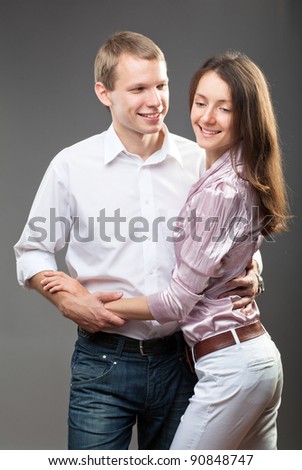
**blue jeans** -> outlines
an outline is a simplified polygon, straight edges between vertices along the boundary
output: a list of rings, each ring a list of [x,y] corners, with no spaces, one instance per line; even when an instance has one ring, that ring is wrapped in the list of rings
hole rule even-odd
[[[69,449],[94,449],[119,450],[128,449],[131,439],[133,426],[137,423],[138,449],[169,449],[181,417],[186,409],[197,379],[195,374],[191,372],[184,356],[184,345],[181,332],[179,335],[179,351],[173,354],[143,355],[139,353],[123,351],[123,341],[115,347],[95,343],[88,338],[78,337],[72,359],[72,374],[69,410]]]

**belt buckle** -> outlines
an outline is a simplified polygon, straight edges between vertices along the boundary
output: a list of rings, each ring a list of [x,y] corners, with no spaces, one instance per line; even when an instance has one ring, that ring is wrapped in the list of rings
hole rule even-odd
[[[143,346],[144,340],[139,340],[139,350],[141,355],[143,356],[147,356],[148,354],[145,353],[144,350]]]

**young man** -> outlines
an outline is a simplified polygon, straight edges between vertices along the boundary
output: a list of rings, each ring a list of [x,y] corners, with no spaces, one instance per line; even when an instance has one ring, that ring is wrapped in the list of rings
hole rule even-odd
[[[127,297],[150,294],[163,289],[168,283],[174,263],[173,233],[177,216],[190,187],[204,170],[204,155],[195,143],[170,133],[164,124],[169,104],[169,94],[166,62],[162,51],[148,38],[137,33],[121,32],[108,39],[98,52],[95,63],[95,89],[97,97],[111,112],[112,124],[108,130],[65,149],[53,159],[40,186],[22,235],[15,247],[19,282],[37,290],[53,303],[64,316],[77,324],[79,335],[72,361],[72,376],[69,413],[69,449],[128,449],[133,427],[137,421],[138,443],[139,449],[168,449],[180,419],[186,407],[196,380],[195,375],[190,372],[184,357],[184,342],[176,322],[161,325],[154,321],[123,321],[106,310],[104,303],[118,298],[121,292]],[[44,272],[56,270],[55,254],[68,242],[66,260],[70,275],[77,278],[89,291],[78,297],[62,292],[46,292],[43,288]],[[247,277],[233,282],[234,294],[245,295],[236,306],[246,306],[253,297],[258,282],[251,270]]]

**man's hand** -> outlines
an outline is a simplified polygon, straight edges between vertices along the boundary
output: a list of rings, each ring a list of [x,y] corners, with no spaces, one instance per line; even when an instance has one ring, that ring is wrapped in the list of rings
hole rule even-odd
[[[92,333],[109,328],[122,326],[127,322],[110,312],[104,307],[104,303],[120,299],[123,293],[113,292],[101,292],[91,293],[76,280],[64,273],[56,271],[45,271],[37,274],[29,280],[29,285],[54,304],[65,317],[73,321],[79,326]],[[58,289],[61,285],[61,290]]]
[[[225,293],[221,294],[219,298],[223,298],[233,296],[241,297],[239,299],[233,300],[233,309],[241,309],[242,313],[249,314],[252,309],[252,304],[258,291],[258,279],[255,273],[255,270],[258,274],[258,267],[256,262],[253,259],[252,262],[247,266],[246,270],[246,274],[244,277],[240,277],[233,279],[226,284],[226,288],[228,289]]]
[[[126,321],[118,317],[104,307],[104,303],[120,299],[123,295],[121,293],[107,292],[98,292],[85,294],[80,296],[75,296],[61,291],[60,296],[60,300],[58,303],[58,309],[62,312],[63,316],[75,322],[79,326],[89,332],[93,333],[110,328],[123,326],[126,322]]]

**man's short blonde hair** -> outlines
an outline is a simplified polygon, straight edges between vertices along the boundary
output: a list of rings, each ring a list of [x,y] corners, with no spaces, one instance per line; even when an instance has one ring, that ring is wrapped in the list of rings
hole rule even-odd
[[[130,54],[139,58],[150,60],[165,61],[164,55],[160,48],[149,38],[139,33],[128,31],[123,31],[115,34],[106,41],[99,50],[96,57],[94,67],[94,72],[95,82],[102,82],[105,87],[110,91],[114,90],[114,86],[116,79],[116,68],[120,56],[124,53]]]

